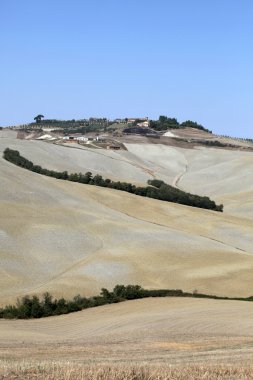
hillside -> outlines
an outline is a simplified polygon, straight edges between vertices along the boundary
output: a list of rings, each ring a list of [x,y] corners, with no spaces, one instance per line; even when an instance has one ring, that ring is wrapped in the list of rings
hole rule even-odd
[[[1,356],[7,361],[22,363],[23,360],[36,361],[50,362],[54,360],[63,363],[67,361],[71,363],[135,363],[139,362],[177,364],[190,363],[213,364],[224,363],[241,365],[252,362],[253,315],[253,304],[248,302],[207,300],[195,299],[161,298],[130,301],[118,304],[104,306],[64,316],[47,318],[39,320],[17,321],[0,321]]]
[[[197,290],[201,292],[233,296],[247,296],[253,294],[252,281],[253,258],[252,254],[253,230],[252,210],[253,206],[253,184],[250,177],[253,160],[252,152],[232,151],[211,148],[191,149],[174,148],[159,144],[146,144],[137,139],[138,143],[126,143],[128,151],[115,152],[103,150],[79,149],[74,145],[70,148],[38,141],[17,140],[14,132],[0,131],[0,153],[7,147],[17,149],[26,157],[46,168],[83,172],[90,170],[105,176],[144,184],[148,178],[161,178],[187,191],[208,195],[224,204],[224,214],[140,197],[116,191],[57,180],[39,175],[17,167],[0,158],[1,190],[0,238],[1,242],[1,305],[15,301],[17,296],[49,291],[56,296],[71,296],[81,293],[86,295],[97,294],[101,287],[111,288],[118,283],[136,283],[149,288],[180,288],[187,291]]]

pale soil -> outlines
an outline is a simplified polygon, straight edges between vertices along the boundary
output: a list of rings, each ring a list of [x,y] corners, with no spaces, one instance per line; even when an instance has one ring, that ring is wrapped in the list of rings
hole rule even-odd
[[[171,132],[177,134],[179,137],[184,138],[188,138],[195,139],[193,138],[199,139],[203,139],[207,140],[212,139],[217,139],[216,136],[208,132],[202,130],[186,127],[188,128],[178,129],[172,129]]]
[[[210,192],[225,203],[225,213],[219,213],[140,197],[117,191],[57,180],[30,172],[0,159],[0,208],[0,253],[1,263],[0,276],[1,298],[0,304],[4,305],[8,302],[15,302],[17,296],[51,291],[55,296],[71,297],[79,293],[85,295],[98,294],[101,287],[113,288],[117,283],[136,283],[148,288],[180,288],[186,291],[193,291],[232,296],[248,296],[253,294],[253,224],[251,210],[253,204],[251,175],[252,154],[248,153],[211,150],[179,150],[158,145],[128,144],[128,152],[107,152],[111,164],[106,162],[105,156],[96,160],[93,152],[55,146],[48,143],[16,140],[14,134],[3,131],[0,135],[0,148],[1,152],[7,147],[19,149],[22,154],[45,167],[78,171],[92,170],[95,165],[104,165],[110,171],[114,162],[119,169],[122,162],[131,158],[131,170],[122,170],[138,181],[140,172],[152,178],[149,172],[172,181],[180,175],[177,186],[194,187],[197,193]],[[223,176],[223,181],[215,187],[215,176]],[[199,177],[204,176],[197,190],[195,183]],[[188,172],[182,172],[188,163]],[[79,170],[73,170],[76,164]],[[191,174],[194,181],[190,182]],[[248,195],[244,196],[243,189]]]
[[[125,142],[128,151],[112,151],[86,148],[77,144],[72,144],[66,147],[40,141],[11,139],[7,140],[0,140],[0,148],[8,142],[11,148],[16,149],[36,164],[40,164],[49,169],[73,172],[83,172],[90,171],[95,174],[100,174],[111,179],[131,182],[145,185],[148,179],[157,178],[174,185],[176,179],[180,176],[179,188],[201,195],[207,195],[219,203],[225,203],[226,212],[236,215],[252,218],[253,212],[253,152],[249,152],[199,147],[195,149],[186,149],[160,144],[151,144],[147,138],[138,136],[130,136],[131,143]],[[214,136],[202,131],[193,131],[198,136]],[[179,131],[186,134],[188,129]]]
[[[215,200],[224,202],[225,213],[218,213],[144,198],[117,191],[61,181],[35,174],[17,167],[0,158],[0,273],[1,305],[12,302],[19,296],[49,291],[56,296],[70,297],[79,293],[83,295],[98,294],[101,287],[111,288],[118,283],[136,283],[148,288],[180,288],[185,290],[232,296],[247,296],[253,294],[253,184],[252,175],[253,153],[208,149],[183,149],[156,144],[127,143],[128,151],[116,152],[99,151],[100,155],[88,150],[61,147],[37,141],[16,140],[13,133],[3,130],[0,134],[0,156],[6,147],[17,149],[26,157],[46,168],[74,172],[89,170],[107,177],[144,184],[148,178],[161,178],[185,190],[212,196]],[[146,371],[144,376],[139,366],[137,379],[252,379],[253,333],[253,303],[245,302],[179,298],[163,298],[138,300],[91,309],[69,315],[38,320],[0,321],[0,379],[80,379],[101,380],[132,379],[131,366],[142,362]],[[166,365],[178,366],[170,377]],[[98,367],[90,368],[86,366],[98,363]],[[155,362],[159,369],[148,366]],[[186,367],[189,362],[197,367]],[[105,367],[114,363],[116,367]]]
[[[36,164],[43,166],[49,169],[62,171],[66,170],[71,173],[76,172],[80,172],[84,173],[90,171],[94,174],[101,174],[115,180],[136,181],[142,183],[146,183],[147,179],[152,178],[152,173],[149,174],[149,167],[142,167],[142,161],[140,164],[131,158],[131,154],[127,152],[116,151],[99,149],[93,149],[73,143],[71,144],[58,145],[36,140],[0,139],[0,151],[8,144],[8,148],[19,150],[20,154],[25,156]]]
[[[162,135],[164,136],[171,137],[180,137],[177,135],[173,132],[166,132]]]
[[[253,303],[236,301],[221,301],[183,298],[158,298],[129,301],[118,304],[104,306],[67,315],[36,320],[0,321],[0,361],[5,362],[20,363],[24,360],[52,362],[56,361],[64,363],[68,362],[85,364],[98,363],[165,363],[173,365],[184,364],[217,364],[221,363],[241,365],[251,364],[253,352]]]
[[[253,153],[249,152],[235,151],[211,148],[185,149],[156,144],[126,144],[128,151],[139,158],[143,158],[145,163],[149,162],[155,166],[154,171],[157,177],[175,185],[175,181],[180,175],[180,180],[177,184],[180,189],[197,194],[209,196],[219,203],[224,203],[226,213],[241,216],[252,219],[253,215]]]

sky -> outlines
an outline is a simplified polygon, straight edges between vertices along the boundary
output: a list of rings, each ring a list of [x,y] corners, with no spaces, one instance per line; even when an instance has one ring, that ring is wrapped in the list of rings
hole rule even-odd
[[[43,114],[46,118],[75,119],[94,117],[147,117],[157,119],[161,114],[177,118],[179,122],[190,119],[199,123],[216,133],[232,136],[253,138],[253,0],[23,0],[0,0],[0,126],[30,123],[37,114]]]

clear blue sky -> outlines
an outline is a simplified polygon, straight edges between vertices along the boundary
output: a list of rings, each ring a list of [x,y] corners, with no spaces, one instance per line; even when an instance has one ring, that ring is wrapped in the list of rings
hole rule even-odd
[[[186,119],[195,120],[217,133],[241,136],[253,137],[253,0],[248,0],[0,0],[0,126],[29,122],[40,112],[48,118],[71,119],[99,116],[108,118],[146,116],[157,119],[160,114],[178,118],[180,122]]]

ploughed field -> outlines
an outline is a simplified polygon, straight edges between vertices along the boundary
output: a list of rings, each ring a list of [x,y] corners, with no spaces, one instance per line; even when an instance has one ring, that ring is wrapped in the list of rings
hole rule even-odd
[[[0,158],[0,253],[1,265],[0,272],[1,304],[12,303],[20,296],[48,291],[55,296],[71,297],[79,293],[87,296],[99,293],[101,287],[111,288],[120,283],[141,285],[148,288],[173,288],[227,296],[248,296],[253,294],[253,180],[252,175],[253,153],[209,148],[193,149],[182,149],[156,144],[126,144],[128,151],[113,151],[85,149],[74,145],[70,148],[38,141],[17,140],[14,132],[0,131],[0,155],[6,147],[19,150],[22,155],[45,168],[73,172],[89,172],[101,174],[105,177],[143,184],[150,178],[158,178],[183,189],[202,195],[207,195],[219,203],[224,203],[224,213],[219,213],[141,197],[118,191],[53,179],[24,170]]]

